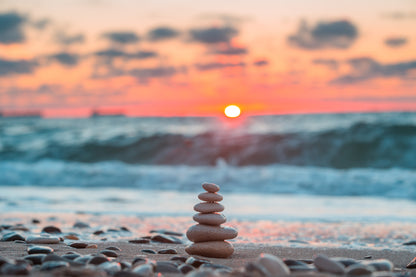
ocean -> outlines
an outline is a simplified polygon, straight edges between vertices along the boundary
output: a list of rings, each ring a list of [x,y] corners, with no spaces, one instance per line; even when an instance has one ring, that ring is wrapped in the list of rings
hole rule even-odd
[[[247,240],[264,242],[270,240],[271,234],[263,230],[263,240],[256,240],[248,234],[259,234],[258,229],[271,230],[281,223],[294,227],[280,234],[281,238],[294,238],[293,231],[304,232],[295,239],[311,239],[327,224],[336,228],[356,226],[355,236],[365,229],[370,236],[382,230],[398,244],[416,235],[416,218],[413,213],[416,207],[416,113],[362,113],[358,114],[314,114],[259,116],[231,119],[211,117],[143,118],[113,117],[99,117],[76,119],[0,118],[0,210],[2,214],[70,213],[139,218],[166,217],[192,218],[192,206],[198,202],[197,195],[202,191],[201,182],[213,182],[221,186],[221,192],[224,196],[225,216],[246,231]],[[339,241],[342,232],[338,231],[332,242]],[[256,231],[251,228],[255,221]]]

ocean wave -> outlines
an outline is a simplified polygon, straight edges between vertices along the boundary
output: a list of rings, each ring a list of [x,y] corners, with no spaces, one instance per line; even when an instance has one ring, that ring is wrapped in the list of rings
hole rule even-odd
[[[106,139],[99,139],[95,136],[81,140],[73,139],[70,144],[66,140],[49,138],[34,140],[11,137],[7,140],[0,141],[0,161],[18,161],[33,162],[47,159],[86,163],[94,163],[106,161],[118,161],[129,164],[211,166],[222,160],[231,165],[236,166],[280,164],[303,166],[311,166],[343,169],[356,168],[416,168],[416,125],[411,124],[358,122],[350,126],[328,129],[318,131],[278,133],[273,132],[265,133],[249,133],[232,130],[226,130],[210,131],[189,135],[177,133],[154,133],[147,135],[139,134],[127,135],[120,135]]]
[[[416,171],[404,169],[354,169],[344,170],[304,166],[271,165],[261,166],[233,166],[221,161],[215,166],[184,166],[131,165],[118,162],[102,162],[90,164],[48,160],[44,160],[33,163],[19,162],[0,162],[0,186],[25,186],[47,187],[114,188],[130,188],[144,190],[164,190],[188,192],[200,192],[200,184],[205,181],[219,183],[224,193],[273,194],[318,195],[337,196],[364,196],[408,199],[412,200],[416,199]]]

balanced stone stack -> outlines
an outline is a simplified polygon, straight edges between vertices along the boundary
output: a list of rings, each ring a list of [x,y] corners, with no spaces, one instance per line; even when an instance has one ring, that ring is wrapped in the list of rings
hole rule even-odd
[[[188,230],[186,234],[189,240],[194,242],[185,249],[188,254],[193,255],[197,255],[216,258],[226,258],[232,255],[234,249],[232,245],[224,240],[236,238],[238,234],[234,228],[226,227],[221,227],[221,224],[225,223],[226,219],[224,215],[219,213],[224,210],[224,206],[217,202],[224,200],[221,194],[216,193],[221,189],[218,185],[210,183],[203,183],[202,187],[207,191],[198,195],[198,199],[205,201],[195,205],[193,210],[200,212],[193,216],[194,221],[198,222],[198,224],[191,226]]]

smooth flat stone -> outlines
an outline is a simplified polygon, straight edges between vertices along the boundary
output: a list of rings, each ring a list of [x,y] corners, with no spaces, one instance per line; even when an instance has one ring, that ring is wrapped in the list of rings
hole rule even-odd
[[[368,276],[372,274],[375,270],[375,268],[371,266],[367,266],[362,264],[355,264],[348,266],[346,269],[346,273],[347,275],[358,276],[366,275]]]
[[[4,234],[1,240],[4,241],[14,241],[18,240],[25,241],[25,238],[21,235],[19,233],[13,232],[8,233]]]
[[[407,264],[406,268],[407,268],[411,269],[416,268],[416,257],[408,264]]]
[[[98,265],[106,262],[109,262],[110,260],[109,258],[103,255],[97,255],[99,256],[95,256],[91,258],[88,262],[88,264]]]
[[[153,265],[149,264],[143,264],[136,267],[132,270],[132,272],[138,274],[140,276],[153,276],[154,274],[154,269]]]
[[[156,253],[161,254],[178,254],[176,250],[174,249],[163,249],[161,250],[160,250]]]
[[[212,183],[203,183],[202,186],[202,188],[206,190],[207,192],[211,192],[214,193],[219,191],[220,189],[221,188],[217,185]]]
[[[199,203],[194,206],[194,210],[201,213],[208,213],[221,212],[224,210],[224,206],[218,203],[214,203],[204,202],[203,203]]]
[[[43,232],[49,233],[52,234],[60,234],[62,233],[60,229],[58,227],[52,226],[47,226],[43,228],[42,231]]]
[[[142,244],[146,244],[150,243],[150,240],[148,239],[135,239],[127,241],[130,243]]]
[[[29,236],[26,238],[26,242],[28,243],[37,244],[59,244],[60,242],[59,238],[55,237],[51,237],[35,236]]]
[[[393,271],[394,267],[393,263],[390,261],[386,259],[376,259],[374,260],[368,260],[362,261],[362,264],[374,267],[376,271]]]
[[[89,224],[88,224],[84,222],[76,222],[73,226],[73,228],[90,228]]]
[[[111,250],[110,250],[106,249],[108,250],[103,250],[99,253],[102,254],[108,257],[114,257],[114,258],[118,257],[118,255],[115,251]]]
[[[185,250],[188,254],[193,255],[198,255],[207,257],[218,258],[227,258],[233,254],[234,250],[234,249],[230,243],[223,241],[210,241],[206,242],[202,242],[194,243],[185,248]]]
[[[189,240],[195,242],[217,241],[221,241],[237,237],[238,233],[235,229],[228,227],[222,227],[198,224],[190,227],[187,232],[186,235]]]
[[[192,257],[192,256],[188,258],[187,258],[185,262],[185,263],[190,265],[194,267],[194,268],[198,268],[203,264],[208,263],[212,263],[208,260]]]
[[[226,222],[226,218],[224,215],[217,213],[198,213],[193,216],[193,220],[201,224],[217,226],[221,225],[221,224]]]
[[[166,261],[158,261],[156,264],[154,271],[157,273],[172,273],[179,274],[181,273],[176,264],[172,262]]]
[[[41,267],[41,271],[46,271],[53,270],[59,268],[69,267],[69,263],[65,261],[47,261],[49,262],[44,262]]]
[[[339,262],[332,260],[326,256],[322,255],[318,255],[314,260],[314,264],[317,269],[324,272],[336,274],[343,274],[345,273],[345,269],[344,265]]]
[[[47,246],[40,246],[34,245],[36,246],[29,246],[27,250],[28,254],[46,254],[53,253],[54,251],[53,249]]]
[[[269,254],[262,253],[258,259],[257,258],[257,263],[261,265],[268,272],[267,276],[275,276],[288,275],[290,274],[290,270],[286,264],[279,258],[273,255]]]
[[[172,236],[176,236],[180,237],[184,235],[183,234],[178,232],[162,229],[159,229],[155,230],[151,230],[150,233],[154,233],[167,235]]]
[[[74,248],[81,249],[86,248],[88,245],[88,243],[78,242],[74,242],[76,243],[70,243],[69,246]]]
[[[15,275],[29,275],[31,268],[32,267],[28,264],[23,263],[21,264],[5,264],[1,267],[1,271],[0,274],[3,275],[10,275],[8,276]]]
[[[203,192],[205,193],[200,193],[198,196],[199,199],[203,201],[210,202],[218,202],[223,200],[223,196],[219,194],[215,193]]]
[[[172,236],[170,236],[162,234],[159,234],[152,236],[151,239],[152,242],[169,243],[176,244],[182,244],[182,242],[179,238]]]
[[[23,257],[24,260],[28,260],[32,262],[34,264],[32,265],[37,265],[42,264],[42,261],[46,255],[47,254],[29,254],[31,255],[27,255]]]

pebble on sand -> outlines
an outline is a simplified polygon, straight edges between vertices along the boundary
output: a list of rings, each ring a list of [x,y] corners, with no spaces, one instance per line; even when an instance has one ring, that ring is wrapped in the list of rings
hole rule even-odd
[[[25,241],[25,239],[21,234],[14,232],[9,232],[11,233],[7,233],[3,235],[1,241],[16,241],[18,240]]]
[[[52,226],[47,226],[43,228],[42,231],[43,232],[49,233],[52,234],[61,234],[62,232],[58,227]]]
[[[36,245],[32,246],[29,246],[27,250],[28,254],[48,254],[54,252],[54,251],[51,247],[45,246],[41,246]]]
[[[269,254],[262,253],[258,259],[257,258],[257,263],[264,267],[267,272],[268,272],[267,276],[275,276],[286,275],[290,274],[290,271],[287,265],[279,258],[273,255]]]
[[[60,239],[56,237],[35,236],[29,236],[26,238],[26,242],[28,243],[37,244],[58,244],[60,243]]]
[[[318,255],[314,260],[314,264],[317,269],[324,272],[336,274],[344,274],[345,272],[345,267],[340,263],[331,259],[324,255]]]

